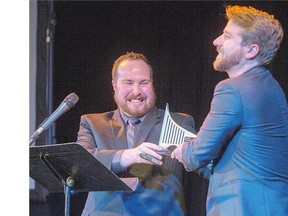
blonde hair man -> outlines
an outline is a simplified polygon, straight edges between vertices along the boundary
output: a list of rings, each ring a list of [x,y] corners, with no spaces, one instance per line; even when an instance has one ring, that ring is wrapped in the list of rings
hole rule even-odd
[[[282,89],[265,65],[270,63],[277,53],[283,37],[283,31],[280,23],[273,16],[252,7],[228,6],[226,12],[228,21],[222,35],[215,39],[213,43],[217,49],[218,54],[213,64],[215,70],[225,72],[230,76],[216,85],[210,110],[195,139],[186,144],[182,144],[174,150],[171,156],[184,164],[185,168],[190,171],[207,171],[206,166],[213,164],[210,168],[209,187],[206,206],[208,216],[250,216],[287,215],[288,207],[288,119],[287,101]]]

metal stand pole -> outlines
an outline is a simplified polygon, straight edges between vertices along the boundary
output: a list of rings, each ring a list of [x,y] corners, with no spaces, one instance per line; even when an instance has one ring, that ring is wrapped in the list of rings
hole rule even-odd
[[[65,196],[65,216],[69,216],[70,214],[70,198],[73,187],[75,183],[74,179],[71,176],[67,178],[65,185],[65,192],[64,190]]]

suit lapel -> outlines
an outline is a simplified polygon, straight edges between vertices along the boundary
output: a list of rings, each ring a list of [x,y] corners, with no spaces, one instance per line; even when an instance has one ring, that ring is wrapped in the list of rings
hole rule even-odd
[[[111,120],[109,121],[110,123],[111,128],[114,139],[115,148],[118,149],[126,149],[128,148],[127,139],[125,131],[125,128],[124,123],[122,119],[120,114],[119,109],[117,109],[114,114]]]
[[[153,129],[156,124],[161,121],[162,114],[161,113],[156,107],[153,107],[147,114],[139,129],[135,135],[135,146],[137,146],[146,141],[149,135]],[[125,126],[120,114],[119,109],[117,109],[114,114],[111,120],[109,121],[114,139],[115,147],[117,149],[126,149],[128,148],[126,132],[125,131]]]
[[[154,108],[149,111],[144,119],[144,120],[139,129],[135,135],[135,146],[137,146],[146,141],[149,135],[153,129],[156,124],[160,121],[161,121],[161,114],[155,106]]]

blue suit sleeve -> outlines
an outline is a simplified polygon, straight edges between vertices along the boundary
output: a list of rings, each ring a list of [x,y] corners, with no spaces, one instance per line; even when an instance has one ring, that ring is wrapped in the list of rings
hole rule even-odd
[[[240,127],[242,120],[242,106],[241,97],[236,87],[230,83],[225,81],[222,81],[216,86],[211,104],[211,108],[200,129],[198,133],[196,138],[189,143],[183,145],[183,153],[184,165],[186,169],[190,171],[199,169],[208,165],[210,161],[218,157],[225,146],[231,138],[238,127]]]

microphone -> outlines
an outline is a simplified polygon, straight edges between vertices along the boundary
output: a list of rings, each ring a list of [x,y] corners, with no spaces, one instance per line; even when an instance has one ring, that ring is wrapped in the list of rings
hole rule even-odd
[[[30,139],[29,144],[30,145],[36,140],[43,131],[47,129],[61,116],[66,112],[69,110],[78,102],[79,98],[75,93],[71,93],[66,97],[55,111],[47,118],[42,122],[38,128],[32,135]]]

